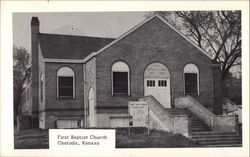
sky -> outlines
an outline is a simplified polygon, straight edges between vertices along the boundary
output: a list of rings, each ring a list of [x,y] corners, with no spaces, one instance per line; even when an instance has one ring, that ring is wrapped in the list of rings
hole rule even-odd
[[[31,30],[30,25],[32,17],[35,16],[39,18],[40,24],[40,33],[64,34],[84,36],[105,37],[110,37],[115,38],[121,35],[145,19],[145,15],[148,12],[86,12],[84,13],[13,13],[13,42],[14,46],[26,48],[29,52],[31,49]]]
[[[71,12],[65,13],[61,12],[55,13],[33,13],[13,13],[13,45],[18,47],[22,47],[26,48],[30,53],[31,49],[31,30],[30,25],[32,17],[35,16],[39,18],[40,24],[40,32],[42,33],[63,34],[83,36],[103,37],[107,37],[116,38],[135,26],[145,19],[145,15],[149,12],[77,12]],[[235,71],[233,67],[231,70]]]

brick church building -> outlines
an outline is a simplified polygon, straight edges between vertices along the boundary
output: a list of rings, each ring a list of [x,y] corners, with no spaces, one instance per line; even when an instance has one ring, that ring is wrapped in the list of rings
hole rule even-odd
[[[122,127],[127,126],[128,104],[129,101],[137,101],[141,98],[151,95],[158,101],[160,105],[167,109],[173,109],[177,107],[175,99],[189,95],[196,101],[213,114],[218,115],[222,113],[221,92],[221,70],[219,64],[211,60],[208,54],[157,14],[142,22],[116,39],[93,37],[50,34],[41,33],[39,30],[39,18],[33,17],[31,21],[32,57],[31,83],[30,90],[30,107],[22,108],[22,110],[29,110],[33,125],[43,129],[60,128],[93,127],[101,128],[112,127]]]

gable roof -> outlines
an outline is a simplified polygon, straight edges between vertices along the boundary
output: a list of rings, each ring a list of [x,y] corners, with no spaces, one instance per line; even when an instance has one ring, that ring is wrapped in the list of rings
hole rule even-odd
[[[130,34],[143,25],[154,18],[158,18],[159,19],[165,24],[173,30],[178,34],[185,39],[192,45],[199,50],[199,51],[210,59],[212,59],[212,56],[208,55],[208,53],[204,50],[201,48],[190,39],[181,32],[178,30],[163,18],[160,16],[156,14],[145,20],[140,23],[119,37],[117,38],[113,41],[108,44],[97,51],[93,53],[92,53],[84,59],[83,58],[83,62],[85,62],[87,61],[93,57],[101,53],[105,50],[121,40]]]
[[[88,56],[91,52],[95,52],[115,39],[109,38],[92,37],[82,36],[61,35],[53,34],[49,34],[39,33],[38,36],[39,41],[42,52],[44,58],[57,59],[83,59]]]

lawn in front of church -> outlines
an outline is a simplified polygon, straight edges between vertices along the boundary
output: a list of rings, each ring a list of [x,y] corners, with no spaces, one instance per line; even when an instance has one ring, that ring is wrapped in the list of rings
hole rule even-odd
[[[116,130],[116,148],[172,148],[191,147],[195,147],[199,146],[195,142],[184,136],[180,134],[175,134],[163,131],[155,130],[150,130],[149,135],[147,128],[131,128],[130,137],[128,133],[128,128],[119,128],[117,129]]]
[[[197,147],[197,144],[191,140],[179,134],[175,134],[163,131],[154,130],[150,130],[150,133],[148,134],[147,128],[131,128],[130,137],[128,133],[128,128],[117,128],[116,131],[116,148],[170,148],[193,147]],[[49,147],[49,132],[48,130],[36,129],[29,129],[20,131],[15,130],[14,143],[14,148],[17,149],[48,149]]]

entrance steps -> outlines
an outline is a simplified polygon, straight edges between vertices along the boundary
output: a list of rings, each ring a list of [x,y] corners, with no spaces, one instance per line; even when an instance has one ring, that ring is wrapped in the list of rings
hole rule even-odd
[[[174,108],[170,109],[166,109],[167,111],[168,112],[174,115],[189,115],[189,137],[193,140],[198,143],[200,147],[242,147],[242,135],[236,135],[236,133],[234,132],[215,132],[210,129],[205,123],[187,109],[179,108]]]

